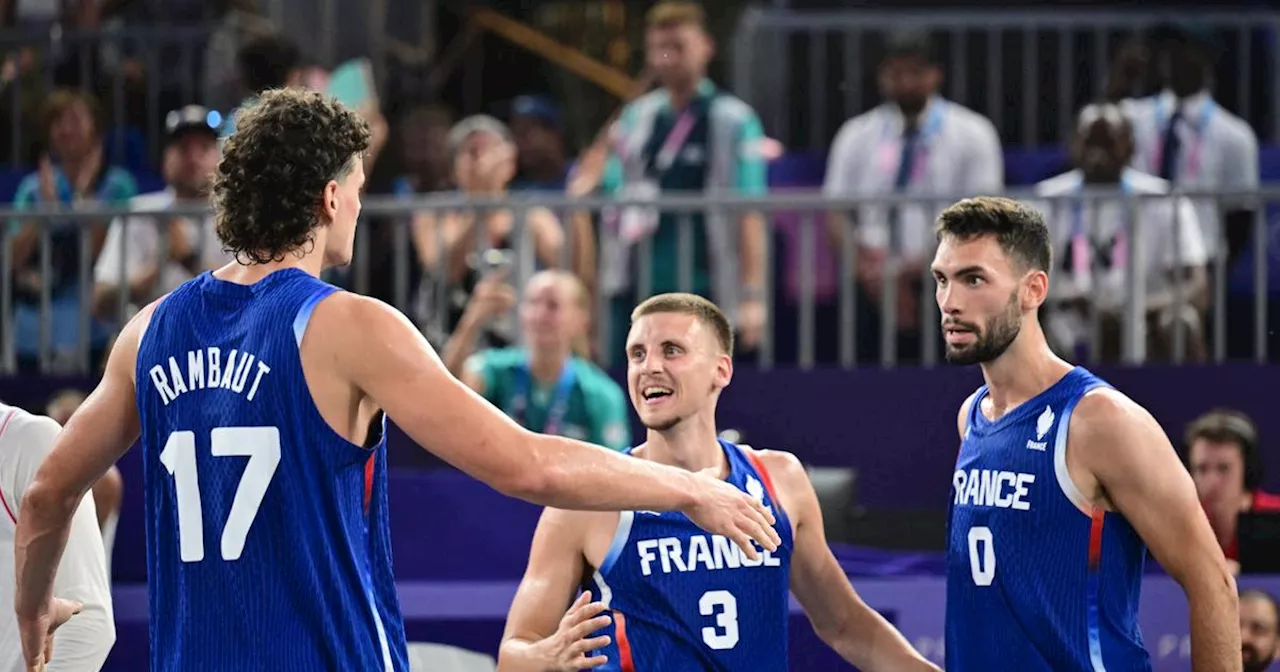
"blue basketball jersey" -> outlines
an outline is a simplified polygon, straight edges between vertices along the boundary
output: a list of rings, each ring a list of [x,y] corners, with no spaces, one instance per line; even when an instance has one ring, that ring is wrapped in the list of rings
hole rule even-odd
[[[1151,664],[1136,621],[1146,548],[1137,533],[1120,514],[1092,507],[1069,479],[1066,464],[1067,433],[1073,409],[1087,391],[1108,384],[1077,366],[1051,387],[994,422],[987,420],[979,409],[988,389],[980,387],[972,402],[953,480],[947,556],[946,667],[949,672],[1101,670],[1151,670]]]
[[[719,535],[707,534],[679,512],[622,511],[613,541],[604,562],[587,586],[610,610],[613,622],[595,635],[609,634],[612,643],[600,652],[610,660],[598,670],[616,672],[786,671],[787,665],[790,560],[793,544],[790,522],[778,503],[769,476],[757,460],[732,443],[720,441],[731,468],[727,481],[771,507],[782,543],[776,552],[762,552],[756,561],[749,560],[733,542]]]
[[[136,396],[141,422],[150,600],[151,670],[408,670],[404,630],[393,581],[387,507],[385,422],[370,428],[369,448],[353,445],[330,429],[314,404],[301,367],[300,345],[314,306],[337,289],[298,269],[278,270],[251,286],[225,282],[206,273],[180,286],[157,307],[138,347]]]

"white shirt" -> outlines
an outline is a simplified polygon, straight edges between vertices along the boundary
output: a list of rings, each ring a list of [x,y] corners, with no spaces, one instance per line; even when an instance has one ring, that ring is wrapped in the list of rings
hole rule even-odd
[[[1004,190],[1003,157],[998,133],[987,118],[954,102],[935,96],[922,113],[920,148],[914,162],[911,178],[904,188],[904,193],[924,196],[932,194],[943,197],[993,195]],[[893,193],[902,157],[904,116],[895,104],[885,103],[846,122],[837,133],[829,155],[823,194],[830,197],[852,197],[860,195]],[[918,260],[930,252],[934,243],[933,225],[940,212],[952,203],[952,199],[928,205],[904,206],[899,217],[901,251],[906,258]],[[888,207],[870,205],[857,208],[858,236],[861,245],[875,249],[888,249],[890,241]]]
[[[157,265],[162,253],[160,227],[169,224],[166,218],[149,215],[116,218],[112,221],[94,270],[94,281],[99,284],[118,287],[133,281],[149,273]],[[198,250],[201,268],[216,268],[232,260],[232,256],[223,252],[215,230],[214,217],[207,216],[198,221],[182,218],[178,229],[185,237],[189,245]],[[157,296],[169,292],[193,277],[186,267],[167,258],[165,249],[166,262],[161,270]],[[176,196],[172,190],[166,190],[137,196],[130,200],[130,209],[153,211],[167,209],[175,204]],[[126,282],[121,281],[122,260]]]
[[[69,538],[54,581],[54,596],[83,602],[83,610],[56,631],[53,658],[47,671],[83,672],[100,670],[115,640],[113,607],[106,567],[104,550],[92,494],[88,492],[74,515]],[[0,404],[0,516],[0,672],[21,672],[24,668],[14,608],[16,571],[14,537],[21,499],[61,428],[54,420]]]
[[[1124,249],[1121,245],[1111,250],[1119,259],[1102,259],[1097,249],[1091,245],[1088,250],[1095,265],[1083,277],[1064,265],[1077,226],[1081,226],[1093,245],[1102,245],[1124,236],[1131,202],[1112,200],[1103,202],[1091,201],[1076,209],[1067,201],[1041,201],[1034,205],[1044,214],[1050,231],[1055,261],[1050,288],[1050,300],[1062,300],[1089,297],[1105,309],[1118,309],[1125,305],[1127,294]],[[1178,267],[1198,266],[1207,263],[1208,256],[1195,209],[1187,198],[1179,197],[1175,206],[1172,198],[1138,200],[1132,243],[1137,245],[1137,267],[1143,279],[1138,287],[1148,295],[1172,290],[1170,274]],[[1082,189],[1083,177],[1079,170],[1074,170],[1036,184],[1034,192],[1039,196],[1065,196],[1077,193]],[[1123,174],[1123,189],[1135,194],[1168,194],[1171,188],[1168,181],[1127,168]],[[1112,261],[1109,270],[1099,262]]]
[[[1248,123],[1224,109],[1206,91],[1181,100],[1181,119],[1174,129],[1179,141],[1179,155],[1175,165],[1174,184],[1189,189],[1216,189],[1249,190],[1259,187],[1259,150],[1256,135]],[[1132,167],[1146,173],[1158,176],[1165,132],[1178,100],[1170,91],[1158,95],[1124,102],[1123,108],[1130,117],[1134,132],[1135,150]],[[1221,206],[1212,199],[1195,199],[1195,206],[1210,256],[1214,256],[1219,248],[1221,236],[1221,211],[1234,209],[1248,209],[1255,207],[1249,199],[1225,200]]]

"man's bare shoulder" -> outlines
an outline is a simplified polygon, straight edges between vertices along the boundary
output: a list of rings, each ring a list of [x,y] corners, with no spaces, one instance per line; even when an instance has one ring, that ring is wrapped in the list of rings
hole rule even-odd
[[[801,461],[791,452],[775,449],[759,449],[745,445],[740,447],[749,458],[754,458],[767,472],[766,476],[776,488],[783,488],[790,491],[798,487],[806,487],[809,482],[807,473]]]
[[[1139,431],[1147,429],[1155,422],[1153,416],[1144,408],[1125,394],[1111,387],[1097,387],[1085,393],[1077,403],[1072,413],[1070,428],[1071,436],[1082,438],[1095,437],[1112,434],[1118,431],[1125,432]]]
[[[618,529],[622,513],[615,511],[580,511],[546,507],[539,525],[538,542],[544,545],[551,544],[557,553],[581,558],[594,567],[598,567],[604,562]]]
[[[1069,452],[1083,458],[1090,471],[1106,468],[1101,462],[1114,461],[1121,452],[1138,459],[1145,459],[1153,448],[1170,449],[1170,445],[1165,432],[1149,411],[1124,394],[1110,387],[1100,387],[1087,392],[1078,402],[1071,415],[1068,438]]]
[[[318,332],[323,333],[326,341],[336,341],[352,344],[371,343],[389,336],[400,337],[404,328],[415,329],[402,313],[381,300],[345,291],[335,291],[318,302],[312,312],[311,325],[322,325]]]
[[[963,438],[967,428],[966,426],[968,417],[971,411],[972,406],[981,390],[979,389],[970,394],[962,403],[958,411],[957,422],[958,435]]]
[[[107,374],[128,372],[129,377],[133,380],[139,348],[145,336],[155,312],[170,294],[166,293],[145,306],[134,315],[125,325],[117,336],[112,346],[107,370]]]

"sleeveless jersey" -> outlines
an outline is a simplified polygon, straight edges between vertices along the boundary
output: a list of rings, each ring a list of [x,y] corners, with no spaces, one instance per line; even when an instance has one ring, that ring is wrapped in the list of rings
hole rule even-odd
[[[680,512],[627,511],[620,514],[618,527],[604,562],[587,586],[611,611],[612,623],[597,633],[611,636],[611,645],[590,655],[605,654],[609,661],[597,670],[608,672],[691,672],[752,670],[756,672],[774,672],[787,670],[790,559],[793,545],[790,523],[778,504],[769,475],[757,460],[732,443],[720,441],[730,464],[729,482],[771,507],[782,543],[776,552],[762,552],[756,561],[749,560],[728,538],[705,533]]]
[[[297,269],[279,270],[250,286],[222,281],[206,273],[180,286],[157,307],[138,348],[136,397],[141,422],[150,600],[151,670],[408,670],[405,636],[393,579],[387,507],[385,421],[370,428],[369,449],[349,443],[330,428],[315,406],[301,368],[300,345],[315,304],[337,289]]]
[[[947,556],[946,667],[949,672],[1102,670],[1151,670],[1151,664],[1136,621],[1146,548],[1137,533],[1120,514],[1092,507],[1069,479],[1066,464],[1067,433],[1073,409],[1087,391],[1108,384],[1078,366],[1052,386],[995,421],[988,421],[979,409],[988,389],[980,387],[971,406],[953,480]]]

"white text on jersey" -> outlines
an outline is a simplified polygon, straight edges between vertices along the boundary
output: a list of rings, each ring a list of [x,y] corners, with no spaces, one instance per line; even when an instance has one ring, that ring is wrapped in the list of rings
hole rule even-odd
[[[1009,508],[1026,511],[1030,509],[1031,505],[1028,499],[1029,487],[1035,480],[1035,475],[1031,474],[982,469],[967,470],[956,470],[953,477],[954,504],[1002,508]]]
[[[722,535],[692,535],[687,542],[689,548],[685,549],[680,538],[674,537],[640,540],[636,545],[643,575],[648,576],[652,573],[654,563],[660,564],[661,573],[696,571],[700,569],[715,570],[765,566],[770,567],[780,566],[780,560],[772,556],[769,551],[760,551],[758,559],[752,560],[743,554],[739,547]]]
[[[209,347],[203,349],[188,351],[186,355],[186,370],[181,367],[178,358],[170,356],[167,362],[153,366],[149,371],[150,379],[165,405],[180,395],[189,391],[220,388],[228,389],[238,394],[243,393],[256,361],[256,374],[246,396],[247,401],[252,401],[264,376],[271,371],[270,366],[259,360],[252,354],[233,349],[227,354],[225,366],[222,361],[221,348]]]

